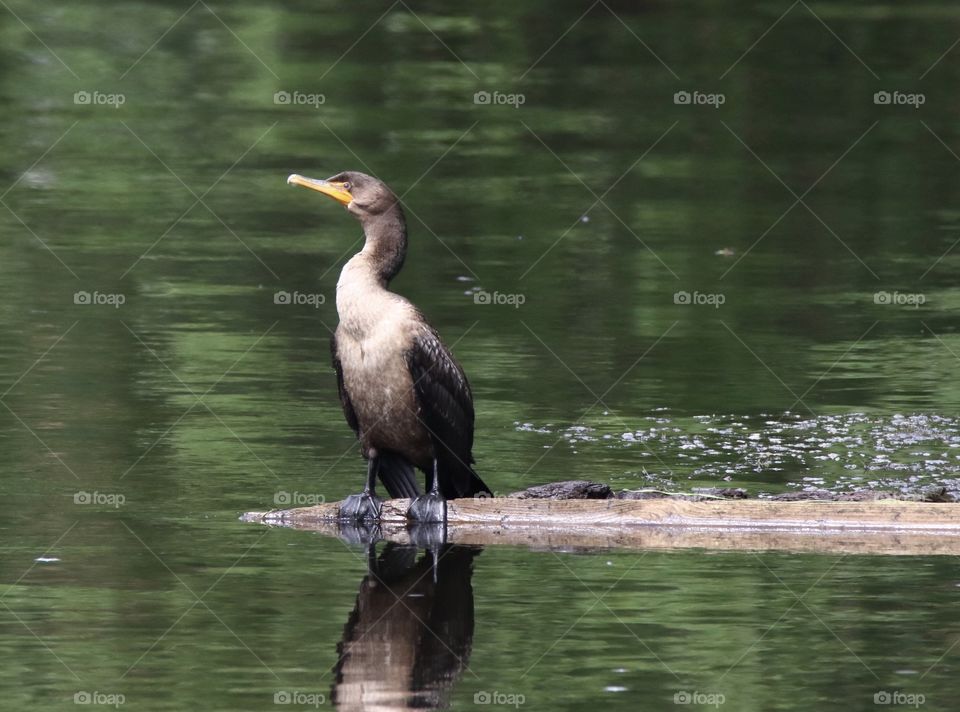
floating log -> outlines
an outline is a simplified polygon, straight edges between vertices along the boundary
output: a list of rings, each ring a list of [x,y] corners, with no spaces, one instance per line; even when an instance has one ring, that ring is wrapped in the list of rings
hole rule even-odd
[[[504,498],[464,499],[448,501],[447,542],[472,545],[504,544],[553,549],[632,549],[699,548],[715,550],[781,550],[803,552],[906,555],[960,555],[960,504],[919,502],[890,499],[867,501],[807,501],[787,502],[753,499],[693,501],[671,497],[655,499],[586,499],[564,500]],[[340,535],[339,502],[270,512],[251,512],[243,515],[242,520]],[[391,541],[408,542],[407,499],[385,501],[381,512],[380,535]]]

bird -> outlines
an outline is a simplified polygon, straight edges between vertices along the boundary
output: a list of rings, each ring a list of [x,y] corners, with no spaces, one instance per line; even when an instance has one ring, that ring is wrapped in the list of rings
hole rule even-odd
[[[340,509],[340,519],[359,521],[379,519],[382,501],[374,491],[378,477],[392,498],[411,498],[407,518],[422,522],[446,522],[446,500],[462,497],[491,496],[491,491],[473,468],[474,414],[472,390],[462,367],[418,308],[388,287],[404,265],[408,242],[405,216],[398,197],[383,181],[361,172],[345,171],[323,180],[292,174],[286,182],[317,191],[344,206],[361,224],[365,238],[364,247],[343,266],[335,291],[339,322],[331,340],[331,355],[344,417],[358,439],[362,456],[367,460],[367,475],[363,492],[347,497]],[[426,493],[420,491],[414,467],[425,473]]]

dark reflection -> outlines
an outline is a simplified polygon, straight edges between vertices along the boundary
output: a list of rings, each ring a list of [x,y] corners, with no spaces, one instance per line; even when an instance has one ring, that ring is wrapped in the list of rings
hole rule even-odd
[[[481,552],[480,548],[441,544],[430,546],[418,559],[419,546],[388,543],[378,557],[372,542],[369,549],[369,572],[360,585],[356,604],[344,629],[343,639],[339,645],[332,699],[338,709],[446,709],[455,684],[466,667],[472,646],[474,623],[474,605],[471,581],[473,559]]]

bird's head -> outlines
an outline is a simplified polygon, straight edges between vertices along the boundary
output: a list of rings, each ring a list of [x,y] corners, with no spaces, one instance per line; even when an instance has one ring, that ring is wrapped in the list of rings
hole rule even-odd
[[[379,278],[386,284],[401,270],[406,253],[407,239],[405,218],[398,199],[386,184],[378,179],[360,172],[346,171],[337,174],[326,180],[314,179],[295,174],[288,176],[288,184],[303,186],[324,194],[341,204],[361,222],[365,235],[365,245],[362,253],[372,264]]]
[[[324,180],[314,179],[295,174],[288,176],[287,184],[302,186],[319,192],[335,200],[346,207],[346,209],[364,223],[371,219],[393,210],[398,205],[398,199],[386,184],[374,177],[355,171],[344,171]]]

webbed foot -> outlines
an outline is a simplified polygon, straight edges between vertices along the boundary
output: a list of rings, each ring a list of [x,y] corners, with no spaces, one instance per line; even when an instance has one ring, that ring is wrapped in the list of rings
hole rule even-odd
[[[447,512],[446,501],[441,494],[432,492],[417,497],[412,501],[407,513],[407,518],[420,522],[446,522],[446,516]]]
[[[339,512],[339,519],[352,521],[379,520],[382,500],[375,495],[366,492],[348,496],[341,505]]]

